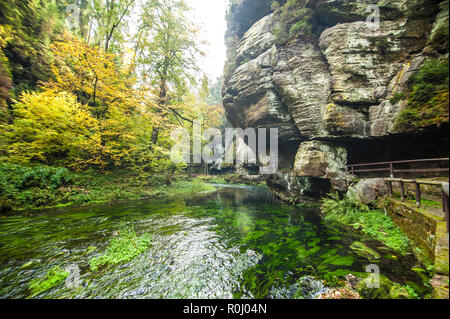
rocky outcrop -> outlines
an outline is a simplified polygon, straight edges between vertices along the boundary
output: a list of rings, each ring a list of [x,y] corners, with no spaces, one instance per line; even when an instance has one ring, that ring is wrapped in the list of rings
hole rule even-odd
[[[448,1],[442,1],[441,7],[436,6],[440,1],[426,0],[379,0],[375,9],[371,1],[359,0],[327,0],[309,1],[304,8],[288,9],[300,13],[297,18],[285,10],[272,10],[265,1],[240,0],[231,7],[228,33],[229,58],[223,92],[223,100],[228,119],[234,126],[245,128],[275,127],[279,129],[279,147],[285,151],[282,161],[288,165],[278,165],[284,172],[272,175],[268,180],[269,187],[292,197],[299,192],[308,193],[307,187],[323,190],[321,180],[328,180],[333,190],[345,191],[351,178],[346,169],[347,154],[346,147],[354,140],[382,139],[398,133],[395,124],[396,118],[405,108],[407,100],[398,96],[407,89],[409,80],[423,64],[430,54],[439,54],[430,47],[430,34],[442,38],[442,25],[448,25]],[[284,29],[289,31],[289,39],[281,43],[279,33]],[[367,18],[377,10],[380,14],[378,22]],[[307,179],[307,183],[299,183],[298,178]],[[301,30],[309,22],[308,28]],[[256,10],[257,2],[261,9]]]

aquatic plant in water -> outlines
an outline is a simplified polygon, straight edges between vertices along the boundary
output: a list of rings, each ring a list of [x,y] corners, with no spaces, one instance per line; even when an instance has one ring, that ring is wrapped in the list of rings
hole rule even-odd
[[[31,293],[31,298],[51,288],[56,286],[66,279],[69,275],[69,272],[62,269],[58,266],[54,266],[43,278],[39,278],[32,280],[29,286]]]
[[[151,244],[151,235],[145,234],[139,237],[135,232],[133,228],[125,228],[124,230],[120,231],[119,236],[111,240],[105,253],[99,256],[92,258],[89,263],[91,271],[96,271],[101,267],[107,265],[112,265],[124,262],[128,262],[148,249]]]

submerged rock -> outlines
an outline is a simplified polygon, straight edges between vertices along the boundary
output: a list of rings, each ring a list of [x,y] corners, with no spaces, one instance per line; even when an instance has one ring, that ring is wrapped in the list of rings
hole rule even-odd
[[[294,297],[296,297],[302,299],[318,299],[326,290],[326,289],[322,281],[321,281],[309,276],[306,276],[297,281],[298,288],[297,286],[297,291]]]
[[[377,252],[369,247],[365,244],[361,242],[355,242],[349,247],[359,255],[373,261],[381,258],[381,255]]]

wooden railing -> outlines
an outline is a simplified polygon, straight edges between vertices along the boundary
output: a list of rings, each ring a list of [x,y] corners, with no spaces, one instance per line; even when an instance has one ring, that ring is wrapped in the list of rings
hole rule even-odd
[[[429,181],[420,181],[408,179],[388,178],[384,178],[385,182],[387,182],[389,190],[390,195],[393,196],[393,183],[396,182],[400,184],[401,198],[402,201],[405,201],[406,197],[405,187],[405,183],[410,183],[415,184],[415,189],[416,205],[419,209],[421,206],[421,192],[420,185],[429,185],[440,186],[442,189],[442,209],[444,213],[446,219],[447,225],[447,234],[449,231],[449,182]]]
[[[438,172],[449,172],[448,164],[446,168],[421,168],[405,169],[401,169],[394,167],[398,164],[424,163],[437,162],[449,162],[449,158],[435,158],[431,159],[427,159],[405,160],[400,161],[380,162],[374,163],[352,164],[348,165],[349,170],[353,175],[357,173],[380,172],[389,172],[391,178],[394,178],[395,173],[415,173]],[[371,168],[367,168],[375,166],[382,166],[384,167]]]

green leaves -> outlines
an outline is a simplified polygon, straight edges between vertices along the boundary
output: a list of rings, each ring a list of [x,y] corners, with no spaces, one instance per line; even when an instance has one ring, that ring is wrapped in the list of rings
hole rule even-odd
[[[405,110],[402,111],[396,119],[395,128],[400,131],[406,131],[422,127],[433,125],[439,125],[442,123],[448,123],[449,105],[448,99],[449,97],[449,62],[448,58],[443,60],[435,59],[431,59],[425,62],[418,72],[413,75],[409,84],[410,88],[408,98],[408,104]]]

